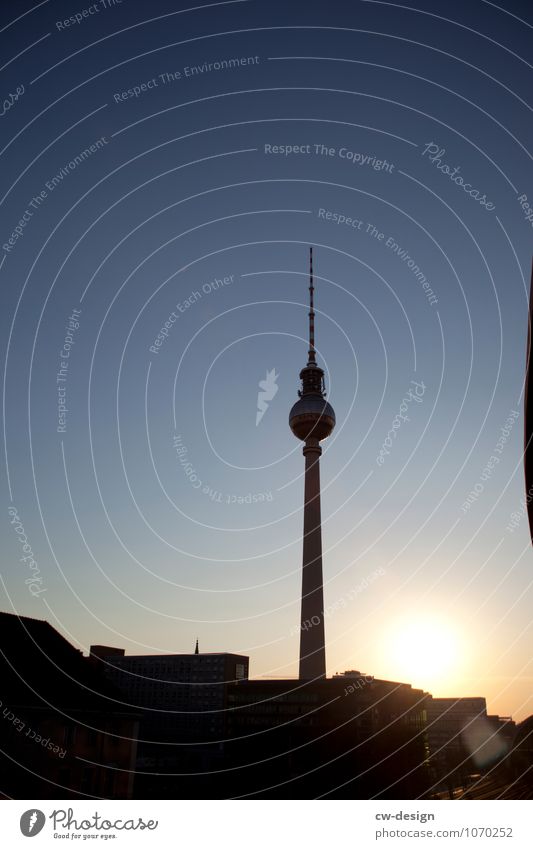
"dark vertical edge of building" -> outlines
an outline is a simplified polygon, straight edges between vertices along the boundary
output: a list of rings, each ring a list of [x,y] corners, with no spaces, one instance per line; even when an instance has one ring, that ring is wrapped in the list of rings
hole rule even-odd
[[[531,357],[533,310],[533,259],[529,298],[527,343],[526,354],[526,368],[524,402],[524,465],[526,498],[531,540],[533,545],[533,500],[530,496],[530,492],[533,485],[533,370],[531,366]]]

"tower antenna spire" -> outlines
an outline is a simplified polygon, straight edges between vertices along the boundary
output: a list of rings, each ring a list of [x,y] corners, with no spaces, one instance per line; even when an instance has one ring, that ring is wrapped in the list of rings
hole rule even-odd
[[[310,300],[309,323],[309,341],[308,364],[316,364],[315,335],[314,321],[315,317],[314,306],[314,287],[313,264],[313,249],[310,245],[310,282],[309,286]]]

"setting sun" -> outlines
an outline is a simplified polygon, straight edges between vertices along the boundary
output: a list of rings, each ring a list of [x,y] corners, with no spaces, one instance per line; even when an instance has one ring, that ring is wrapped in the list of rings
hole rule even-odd
[[[394,670],[394,677],[398,680],[407,681],[416,686],[422,685],[433,693],[450,687],[460,675],[458,674],[465,661],[465,643],[456,624],[446,617],[428,615],[403,618],[393,623],[387,632],[385,650]]]

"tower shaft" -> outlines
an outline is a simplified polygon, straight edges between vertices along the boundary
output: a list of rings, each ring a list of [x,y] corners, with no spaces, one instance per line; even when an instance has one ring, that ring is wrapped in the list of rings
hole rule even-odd
[[[320,478],[319,459],[322,452],[318,440],[311,438],[306,441],[303,451],[305,458],[305,482],[303,548],[301,618],[299,678],[306,680],[326,677],[324,618],[320,491]]]

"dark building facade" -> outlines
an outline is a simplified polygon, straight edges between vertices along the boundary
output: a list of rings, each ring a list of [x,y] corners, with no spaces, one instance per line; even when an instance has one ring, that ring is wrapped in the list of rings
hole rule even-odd
[[[509,717],[487,716],[485,697],[437,698],[429,697],[427,704],[427,734],[430,757],[430,770],[434,792],[445,791],[451,796],[458,790],[467,788],[473,782],[473,777],[494,769],[495,765],[505,759],[511,750],[515,731],[515,724]]]
[[[519,793],[515,793],[514,798],[533,798],[533,715],[517,724],[510,754],[511,776],[514,784],[518,784]]]
[[[425,736],[425,706],[427,694],[404,684],[375,679],[366,675],[349,673],[329,679],[320,679],[314,682],[281,680],[240,682],[229,689],[228,738],[225,763],[232,768],[232,784],[235,794],[260,798],[309,799],[321,797],[336,798],[413,798],[424,793],[428,786],[427,751]]]
[[[30,798],[132,798],[139,715],[121,706],[120,696],[91,663],[46,621],[0,613],[0,678],[2,682],[0,726],[0,753],[1,795],[5,798],[25,799]]]
[[[122,649],[104,646],[90,646],[92,662],[101,668],[108,679],[121,693],[124,703],[141,714],[136,766],[137,770],[136,796],[150,798],[201,798],[211,793],[207,778],[211,771],[222,768],[224,757],[224,742],[227,736],[228,692],[233,684],[248,677],[249,657],[228,653],[207,653],[127,656]]]
[[[123,694],[126,702],[134,708],[142,711],[142,738],[158,741],[201,743],[217,740],[224,735],[228,686],[234,682],[248,678],[249,657],[227,653],[178,654],[158,655],[125,655],[124,650],[101,646],[91,646],[91,658],[100,660],[105,675]]]
[[[526,357],[525,391],[524,398],[524,466],[526,499],[531,539],[533,544],[533,364],[531,360],[533,339],[533,263],[532,268],[529,301],[528,327]]]

